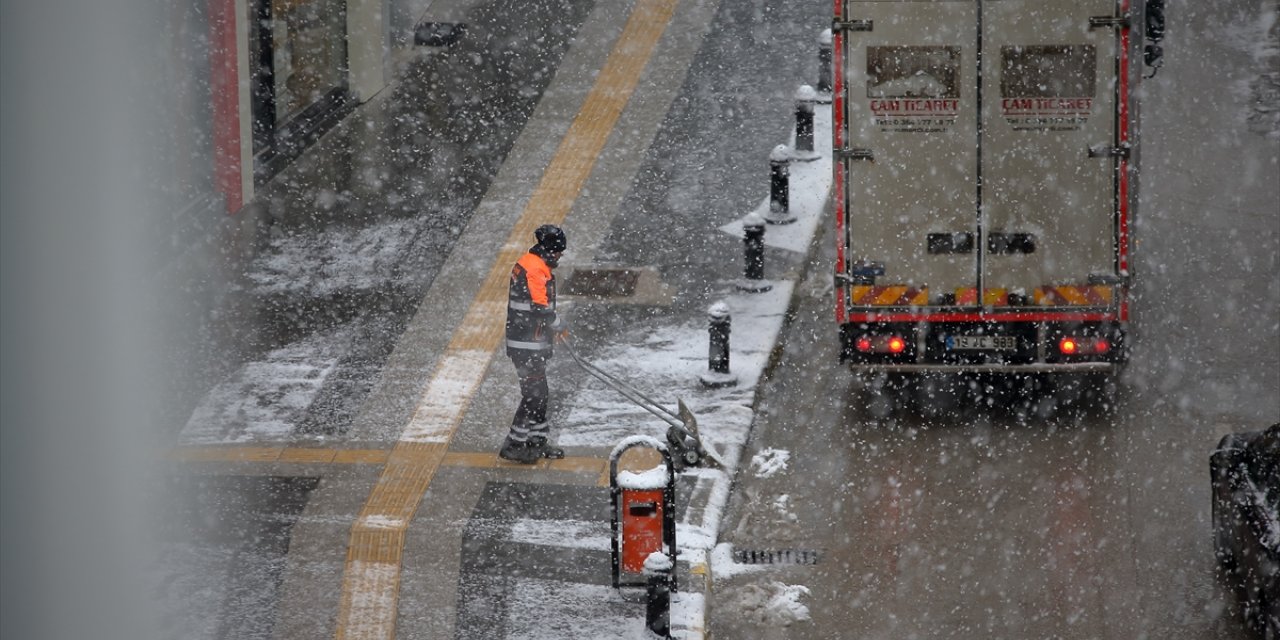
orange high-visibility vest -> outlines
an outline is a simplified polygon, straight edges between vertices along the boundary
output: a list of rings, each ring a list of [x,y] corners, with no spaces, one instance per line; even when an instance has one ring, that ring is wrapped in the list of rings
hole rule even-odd
[[[524,255],[513,267],[511,275],[506,327],[506,345],[509,356],[513,351],[530,352],[544,351],[549,354],[552,348],[553,337],[550,325],[555,321],[556,293],[555,279],[551,269],[543,259],[532,251]]]

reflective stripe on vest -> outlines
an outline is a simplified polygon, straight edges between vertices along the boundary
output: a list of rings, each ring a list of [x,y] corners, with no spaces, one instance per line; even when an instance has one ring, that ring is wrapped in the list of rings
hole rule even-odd
[[[545,350],[553,348],[551,342],[531,342],[511,340],[507,340],[505,345],[509,348],[528,350]]]
[[[526,302],[514,301],[510,301],[508,306],[511,309],[519,311],[533,311],[532,303]]]

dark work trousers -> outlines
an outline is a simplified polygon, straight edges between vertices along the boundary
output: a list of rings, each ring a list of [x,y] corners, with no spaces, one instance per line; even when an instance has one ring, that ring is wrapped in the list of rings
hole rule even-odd
[[[518,352],[511,356],[518,376],[521,392],[521,399],[512,421],[509,438],[512,442],[521,443],[530,442],[536,445],[546,444],[549,430],[546,417],[549,394],[546,371],[548,357],[545,353],[532,351],[527,354]]]

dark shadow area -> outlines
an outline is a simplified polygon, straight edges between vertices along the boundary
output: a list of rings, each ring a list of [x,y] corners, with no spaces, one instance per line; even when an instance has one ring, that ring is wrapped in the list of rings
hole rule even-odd
[[[282,583],[292,528],[321,480],[311,477],[247,476],[201,476],[179,475],[169,477],[170,507],[158,527],[157,562],[152,585],[154,601],[158,602],[165,637],[195,639],[206,638],[271,639],[279,591]]]

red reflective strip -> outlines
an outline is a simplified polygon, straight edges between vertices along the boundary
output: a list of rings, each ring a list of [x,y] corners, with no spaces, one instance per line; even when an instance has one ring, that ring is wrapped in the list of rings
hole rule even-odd
[[[210,81],[212,97],[212,108],[215,182],[217,190],[224,194],[227,213],[235,213],[243,207],[241,152],[235,5],[235,0],[209,0],[210,22]]]
[[[833,129],[833,147],[838,150],[844,147],[844,103],[842,97],[844,92],[843,55],[843,37],[840,31],[833,30],[832,57],[833,95],[832,107]],[[846,264],[845,229],[845,205],[846,197],[844,163],[836,159],[833,163],[833,197],[835,201],[835,217],[836,269],[837,273],[843,273]],[[836,286],[835,291],[836,320],[838,325],[846,322],[846,303],[848,291],[846,286]],[[843,0],[833,0],[834,14],[837,19],[841,17]]]
[[[1119,59],[1118,133],[1121,149],[1129,143],[1129,92],[1130,88],[1129,75],[1129,66],[1130,28],[1126,26],[1120,30],[1120,45]],[[1119,161],[1118,191],[1119,205],[1118,236],[1117,240],[1118,264],[1121,274],[1127,274],[1129,269],[1129,224],[1128,220],[1129,210],[1129,181],[1127,160],[1122,157]],[[1120,0],[1120,15],[1129,15],[1129,0]],[[1122,319],[1127,320],[1128,311],[1127,302],[1122,305]]]

